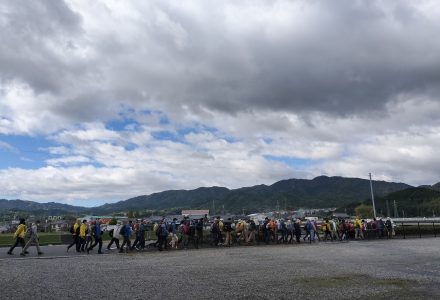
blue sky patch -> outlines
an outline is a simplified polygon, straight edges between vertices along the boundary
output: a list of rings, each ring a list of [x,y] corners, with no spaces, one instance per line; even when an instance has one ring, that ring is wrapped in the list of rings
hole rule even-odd
[[[14,168],[35,169],[46,166],[45,160],[50,158],[50,154],[47,152],[46,148],[54,146],[44,138],[40,136],[36,136],[32,137],[28,136],[8,135],[10,136],[0,136],[0,141],[7,143],[13,148],[13,150],[0,148],[0,169],[9,168]]]
[[[308,167],[314,164],[317,161],[310,159],[304,159],[295,157],[283,156],[264,155],[264,158],[268,160],[276,161],[281,162],[287,165],[295,167]]]
[[[156,131],[151,133],[151,134],[155,139],[160,140],[167,140],[175,142],[179,141],[179,135],[174,132],[170,131]]]

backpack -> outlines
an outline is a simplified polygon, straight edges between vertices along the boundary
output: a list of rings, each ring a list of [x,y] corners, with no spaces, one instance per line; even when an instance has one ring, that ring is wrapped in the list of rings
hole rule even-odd
[[[342,232],[346,231],[345,230],[345,224],[343,223],[342,222],[339,226],[339,230]]]
[[[310,222],[306,224],[306,229],[309,231],[313,229],[313,227],[311,223],[312,222]]]
[[[189,226],[186,224],[184,224],[183,227],[183,233],[185,234],[189,234],[190,230]]]
[[[75,233],[74,228],[74,224],[72,224],[69,230],[70,233],[73,234]]]
[[[218,229],[218,227],[216,223],[213,223],[211,226],[210,232],[211,231],[213,233],[217,233]]]
[[[203,223],[204,222],[200,221],[196,223],[196,229],[199,230],[203,230]]]
[[[225,232],[229,232],[232,231],[232,227],[230,222],[225,222],[224,225],[224,230]]]
[[[127,226],[123,225],[120,230],[119,234],[122,236],[126,235],[125,234],[126,228],[125,227]]]
[[[169,233],[168,230],[167,230],[165,225],[161,225],[158,230],[160,235],[163,236],[168,236]]]
[[[158,223],[155,223],[153,227],[153,232],[157,235],[158,235],[158,231],[160,226],[159,225]]]
[[[243,225],[240,221],[238,224],[237,222],[236,228],[236,232],[239,233],[243,230]]]
[[[249,227],[251,231],[255,231],[256,229],[256,225],[254,221],[252,221],[251,220],[250,225]]]

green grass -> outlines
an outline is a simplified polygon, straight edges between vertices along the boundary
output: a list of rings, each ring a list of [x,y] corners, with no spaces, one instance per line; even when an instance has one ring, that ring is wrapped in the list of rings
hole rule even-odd
[[[60,233],[39,233],[40,240],[40,244],[44,245],[51,244],[60,244],[61,240]],[[0,247],[9,246],[11,246],[15,241],[14,237],[13,239],[13,234],[1,234],[0,237]]]

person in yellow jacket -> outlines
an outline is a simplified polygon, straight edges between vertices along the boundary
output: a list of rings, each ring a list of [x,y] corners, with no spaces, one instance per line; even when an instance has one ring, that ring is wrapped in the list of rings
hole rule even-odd
[[[72,229],[71,227],[71,231],[73,239],[72,243],[68,246],[67,247],[67,253],[71,247],[75,245],[76,247],[76,252],[80,252],[80,237],[79,239],[80,227],[81,223],[80,220],[77,220],[74,224]]]
[[[361,221],[359,217],[358,216],[355,220],[354,226],[355,232],[355,239],[364,239],[364,237],[362,229],[362,225]]]
[[[87,221],[88,220],[83,220],[82,223],[79,228],[79,236],[80,250],[81,252],[85,252],[86,236],[86,232],[88,228]]]
[[[15,243],[14,244],[9,250],[6,254],[13,255],[13,251],[15,247],[19,244],[24,248],[25,246],[25,240],[24,240],[27,228],[26,227],[25,223],[25,219],[20,219],[20,221],[19,225],[16,230],[14,234]],[[25,254],[29,253],[26,250]]]

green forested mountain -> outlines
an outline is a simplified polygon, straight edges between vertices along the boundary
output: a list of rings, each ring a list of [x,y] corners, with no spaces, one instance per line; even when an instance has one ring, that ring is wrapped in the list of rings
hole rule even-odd
[[[440,191],[440,182],[437,183],[431,186],[431,188],[437,191]]]
[[[383,215],[388,215],[388,209],[389,211],[389,215],[395,217],[395,209],[397,212],[397,216],[402,217],[431,216],[436,215],[436,216],[440,215],[440,191],[432,188],[422,187],[414,187],[394,192],[389,194],[384,197],[380,197],[376,202],[377,211],[382,211]],[[396,203],[396,210],[394,205],[394,201]],[[387,200],[388,202],[388,208],[387,205]]]
[[[28,214],[49,216],[60,215],[78,215],[83,214],[88,212],[88,208],[58,203],[52,202],[44,203],[40,203],[32,201],[20,200],[12,200],[0,199],[0,213],[3,215],[11,215],[9,216],[18,215],[22,216]]]
[[[110,214],[120,212],[126,212],[130,210],[164,210],[177,212],[183,209],[212,209],[214,203],[217,214],[223,209],[228,212],[239,213],[244,209],[246,213],[279,209],[293,209],[301,207],[314,208],[325,208],[332,207],[341,208],[367,201],[371,198],[369,181],[365,179],[321,176],[311,180],[303,179],[293,179],[283,180],[270,185],[260,185],[230,190],[223,187],[207,187],[190,190],[171,190],[137,197],[126,200],[91,208],[78,207],[56,203],[40,203],[18,200],[0,200],[0,211],[15,209],[27,211],[49,211],[54,214],[86,214]],[[396,198],[396,192],[401,191],[401,206],[412,201],[403,201],[408,189],[413,187],[403,183],[393,183],[381,181],[373,181],[374,192],[380,209],[383,209],[380,203],[390,192]],[[419,197],[428,197],[432,194],[423,194]],[[424,189],[435,193],[432,189]],[[419,199],[412,195],[413,199]]]
[[[94,211],[101,213],[107,213],[131,210],[141,210],[145,209],[154,210],[161,210],[173,208],[177,210],[181,209],[196,208],[210,208],[213,200],[219,204],[230,191],[226,188],[218,187],[212,187],[208,188],[200,188],[193,190],[171,190],[144,196],[140,196],[123,201],[111,204],[107,204],[91,209]]]
[[[270,186],[260,185],[231,190],[219,187],[203,188],[187,191],[183,190],[167,191],[133,198],[113,204],[107,204],[96,209],[102,212],[108,212],[132,209],[149,209],[156,210],[173,208],[177,211],[182,208],[201,209],[212,209],[213,201],[218,212],[223,209],[230,212],[242,212],[243,208],[247,212],[255,212],[268,210],[281,209],[292,209],[302,207],[320,208],[333,207],[342,207],[350,203],[360,203],[371,197],[369,181],[365,179],[321,176],[312,180],[300,179],[292,179],[279,181]],[[392,183],[381,181],[373,181],[375,195],[384,196],[389,193],[412,187],[402,183]]]

